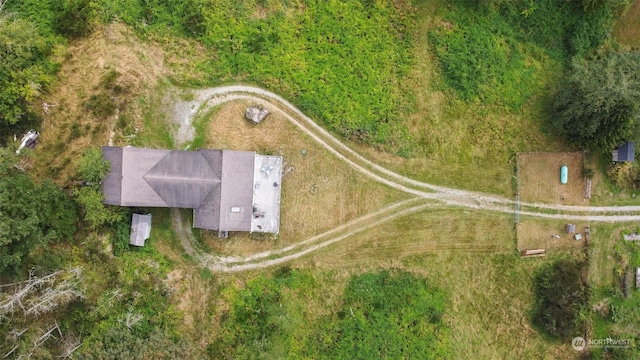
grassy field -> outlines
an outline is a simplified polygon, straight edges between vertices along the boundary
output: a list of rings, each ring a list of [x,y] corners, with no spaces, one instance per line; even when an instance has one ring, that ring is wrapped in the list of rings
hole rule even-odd
[[[152,90],[163,86],[159,81],[165,70],[163,64],[164,50],[137,38],[129,28],[120,24],[112,24],[95,33],[88,39],[71,44],[67,50],[68,59],[64,63],[59,73],[59,86],[47,96],[47,102],[54,105],[44,116],[40,145],[34,155],[34,168],[38,177],[55,179],[60,185],[67,185],[75,178],[77,161],[86,147],[105,145],[112,139],[115,145],[133,143],[138,129],[158,133],[157,129],[164,125],[155,118],[144,121],[142,113],[155,114],[144,105],[153,103]],[[160,144],[147,139],[137,142],[152,146],[167,146],[167,131],[160,131],[164,140]],[[89,102],[93,97],[99,101]]]
[[[449,225],[439,226],[435,225],[428,231],[424,231],[420,237],[415,237],[407,230],[406,236],[390,235],[386,238],[377,230],[358,236],[357,242],[351,243],[345,248],[339,244],[337,249],[328,249],[326,253],[319,253],[308,260],[301,260],[298,266],[306,266],[310,259],[315,272],[321,274],[334,274],[328,281],[340,283],[357,273],[383,268],[400,268],[418,274],[446,292],[450,300],[446,309],[444,319],[450,330],[451,358],[538,358],[542,357],[573,358],[574,354],[568,344],[550,343],[530,326],[528,315],[532,304],[531,283],[534,271],[547,259],[533,259],[521,260],[514,252],[486,253],[481,249],[457,249],[455,244],[441,243],[441,250],[434,250],[432,241],[439,241],[449,229]],[[475,223],[486,228],[496,227],[492,220],[469,216]],[[335,290],[324,289],[330,299],[337,297],[333,291],[339,291],[339,287]],[[512,244],[511,236],[506,234],[506,238],[499,238],[503,243]],[[433,239],[424,238],[427,232]],[[390,256],[382,255],[389,250]],[[371,257],[378,258],[373,263]],[[418,247],[424,248],[416,252]]]
[[[516,109],[509,109],[499,105],[475,101],[462,100],[444,81],[441,67],[429,37],[430,32],[441,28],[450,5],[443,0],[419,4],[416,20],[413,51],[416,62],[403,78],[402,87],[405,91],[401,120],[409,130],[412,151],[408,152],[406,157],[392,155],[369,148],[359,148],[362,153],[394,170],[417,179],[449,186],[482,191],[508,196],[514,195],[512,177],[514,173],[516,152],[537,151],[555,151],[565,149],[557,140],[542,131],[548,102],[548,90],[553,87],[561,71],[561,65],[545,55],[539,54],[535,61],[541,64],[536,74],[538,91]]]
[[[538,249],[554,250],[571,249],[581,249],[585,247],[584,230],[584,226],[590,226],[590,223],[574,222],[570,222],[576,225],[576,233],[582,234],[583,240],[575,240],[574,235],[566,232],[566,225],[568,221],[525,217],[521,217],[520,222],[517,226],[517,249],[520,251]],[[591,227],[592,234],[592,239],[597,237],[595,229]],[[560,238],[553,238],[554,234]]]

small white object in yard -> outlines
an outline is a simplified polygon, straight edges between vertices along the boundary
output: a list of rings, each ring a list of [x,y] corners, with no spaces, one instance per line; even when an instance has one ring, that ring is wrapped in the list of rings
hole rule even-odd
[[[246,119],[250,121],[255,124],[259,124],[265,117],[271,113],[266,109],[265,109],[260,106],[251,106],[246,109],[245,115]]]
[[[560,237],[560,236],[556,234],[557,235],[552,235],[552,238],[557,239],[561,238]]]
[[[45,114],[48,114],[48,111],[50,107],[54,107],[57,106],[53,104],[49,104],[45,102],[43,102],[43,107],[42,107]]]
[[[575,240],[582,240],[582,236],[581,234],[577,234],[574,236]]]

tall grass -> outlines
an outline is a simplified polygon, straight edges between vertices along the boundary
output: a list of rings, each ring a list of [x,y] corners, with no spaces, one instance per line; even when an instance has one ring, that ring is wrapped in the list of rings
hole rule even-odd
[[[343,1],[268,2],[238,1],[185,0],[168,3],[148,2],[143,6],[140,2],[130,0],[116,4],[101,2],[103,20],[122,20],[136,27],[141,32],[151,34],[157,37],[185,36],[197,39],[216,55],[197,65],[200,72],[207,75],[199,79],[174,79],[179,82],[189,81],[189,85],[209,85],[232,81],[255,82],[290,99],[303,110],[343,136],[379,146],[393,147],[403,132],[398,121],[398,81],[412,63],[410,31],[412,25],[410,5],[385,2]]]

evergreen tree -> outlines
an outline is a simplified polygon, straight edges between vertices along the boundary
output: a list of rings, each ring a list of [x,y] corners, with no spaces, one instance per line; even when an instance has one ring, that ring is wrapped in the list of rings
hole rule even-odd
[[[640,53],[627,52],[623,53],[610,53],[604,56],[588,61],[577,61],[572,64],[572,71],[559,94],[555,106],[555,116],[553,122],[557,130],[563,135],[567,137],[572,144],[584,148],[598,150],[609,150],[624,141],[639,138],[640,132],[638,127],[640,120],[638,105],[640,98]]]

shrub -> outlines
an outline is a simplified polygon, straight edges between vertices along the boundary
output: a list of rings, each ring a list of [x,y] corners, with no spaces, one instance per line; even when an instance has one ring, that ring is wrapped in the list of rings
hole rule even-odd
[[[334,359],[414,358],[433,359],[448,357],[447,329],[442,320],[445,311],[446,297],[442,291],[427,284],[425,280],[416,277],[412,274],[401,271],[382,271],[373,273],[367,273],[352,277],[344,291],[344,302],[338,314],[338,319],[332,320],[327,329],[323,329],[319,342],[324,345],[320,355]]]
[[[532,313],[532,321],[535,326],[551,336],[564,340],[568,340],[577,335],[584,333],[586,325],[582,316],[586,310],[589,298],[589,289],[586,278],[587,264],[586,260],[560,259],[541,268],[535,276],[534,287],[535,304]]]
[[[115,114],[116,109],[116,105],[111,96],[107,93],[103,92],[98,94],[89,96],[91,97],[83,103],[84,107],[92,112],[95,117],[102,119]]]
[[[55,0],[52,4],[54,15],[54,27],[58,33],[68,37],[82,37],[88,35],[92,29],[97,15],[98,6],[91,0]]]
[[[54,37],[43,35],[35,24],[12,15],[8,15],[3,12],[0,16],[0,63],[0,122],[11,125],[15,125],[26,117],[28,103],[38,97],[54,81],[54,76],[58,69],[58,64],[52,61],[49,57],[57,41]]]
[[[0,176],[0,238],[0,273],[7,271],[16,271],[23,262],[33,250],[50,242],[68,239],[75,233],[75,224],[77,220],[77,213],[75,205],[60,188],[48,181],[40,185],[35,184],[30,177],[21,173],[8,176]]]
[[[511,28],[495,13],[463,13],[453,12],[446,18],[449,23],[444,23],[430,33],[430,38],[433,43],[444,75],[450,86],[455,89],[459,96],[466,100],[480,100],[486,103],[503,105],[516,109],[524,103],[537,87],[536,74],[538,68],[537,61],[523,52],[524,46],[520,44]]]
[[[86,149],[79,161],[77,173],[79,177],[85,181],[98,183],[105,178],[109,171],[110,163],[103,158],[100,148],[94,148]]]

